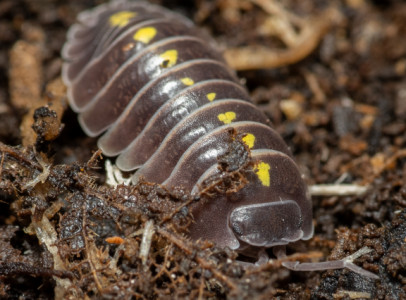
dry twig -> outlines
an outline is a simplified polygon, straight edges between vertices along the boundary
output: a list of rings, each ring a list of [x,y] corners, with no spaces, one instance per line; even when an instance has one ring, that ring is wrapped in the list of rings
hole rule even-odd
[[[328,9],[314,17],[307,19],[301,18],[289,12],[275,1],[265,0],[251,0],[269,14],[276,18],[271,24],[275,27],[273,31],[278,32],[277,36],[287,45],[287,49],[283,50],[277,50],[258,45],[233,48],[227,49],[224,54],[226,60],[230,66],[237,70],[242,70],[274,68],[295,63],[303,59],[312,53],[333,23],[340,19],[340,15],[337,9],[333,8]],[[296,33],[295,26],[301,27],[298,35]]]

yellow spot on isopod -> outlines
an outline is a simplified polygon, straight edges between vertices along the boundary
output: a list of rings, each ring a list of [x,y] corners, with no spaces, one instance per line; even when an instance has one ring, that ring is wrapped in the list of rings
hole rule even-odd
[[[207,98],[210,102],[214,100],[216,96],[216,93],[208,93],[206,96]]]
[[[231,111],[225,113],[224,114],[222,113],[217,116],[219,120],[225,124],[230,124],[235,118],[236,120],[236,113]]]
[[[157,32],[156,28],[152,27],[143,27],[145,28],[141,28],[134,34],[133,39],[142,43],[147,44],[154,38]]]
[[[179,51],[171,49],[173,50],[168,50],[161,54],[160,56],[163,61],[162,64],[163,67],[167,68],[171,67],[176,64],[178,56],[178,52]]]
[[[265,186],[269,187],[270,185],[270,176],[269,172],[270,168],[271,168],[269,164],[263,162],[259,162],[255,167],[255,172],[258,178],[261,182],[263,186]]]
[[[183,78],[182,77],[181,81],[184,85],[189,86],[193,85],[194,83],[194,82],[191,78],[187,77]]]
[[[250,149],[254,146],[255,140],[255,136],[253,134],[249,133],[245,135],[242,139],[242,140]]]
[[[120,11],[122,12],[118,12],[110,16],[109,21],[110,25],[114,27],[123,27],[127,25],[132,18],[136,16],[136,14],[135,12],[127,11]]]

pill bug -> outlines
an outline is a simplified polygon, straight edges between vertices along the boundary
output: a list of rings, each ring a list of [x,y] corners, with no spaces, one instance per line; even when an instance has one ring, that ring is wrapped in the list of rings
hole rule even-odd
[[[226,152],[230,137],[230,128],[240,135],[250,151],[254,164],[247,177],[248,183],[232,195],[226,194],[197,206],[192,212],[196,221],[190,232],[192,237],[212,240],[220,246],[227,246],[248,255],[257,256],[262,249],[287,244],[302,239],[309,239],[313,233],[311,201],[305,184],[288,148],[280,136],[272,129],[266,116],[251,103],[247,92],[216,50],[212,41],[196,29],[188,19],[165,9],[145,2],[113,1],[79,14],[77,23],[69,29],[67,41],[62,52],[64,61],[62,76],[68,88],[68,99],[73,110],[79,114],[79,124],[90,137],[102,134],[97,144],[106,156],[118,156],[116,163],[119,168],[125,171],[137,170],[132,178],[135,183],[141,176],[150,181],[159,183],[169,188],[180,186],[193,194],[198,194],[200,184],[206,179],[218,174],[217,159]]]

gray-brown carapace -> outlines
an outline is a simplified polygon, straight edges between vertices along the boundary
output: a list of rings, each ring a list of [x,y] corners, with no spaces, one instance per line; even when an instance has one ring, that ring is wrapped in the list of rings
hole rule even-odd
[[[193,194],[198,194],[200,183],[219,172],[216,159],[226,152],[231,128],[241,136],[255,162],[248,178],[248,184],[233,194],[226,194],[199,206],[192,212],[196,222],[191,228],[191,238],[210,239],[220,246],[228,247],[246,254],[258,256],[266,248],[285,245],[298,240],[311,238],[313,234],[311,201],[305,184],[288,148],[280,136],[272,129],[266,116],[250,102],[249,95],[236,76],[213,46],[214,42],[197,30],[188,19],[163,8],[140,1],[112,1],[80,14],[77,23],[70,28],[67,42],[63,49],[63,78],[68,88],[68,96],[71,108],[79,114],[79,121],[84,131],[90,136],[102,135],[97,144],[106,156],[118,156],[116,163],[121,170],[127,171],[136,170],[133,183],[141,176],[146,180],[158,183],[170,188],[178,186]]]

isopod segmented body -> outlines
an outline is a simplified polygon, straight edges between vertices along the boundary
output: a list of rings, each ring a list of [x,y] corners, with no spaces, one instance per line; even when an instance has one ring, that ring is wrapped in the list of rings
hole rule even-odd
[[[225,246],[254,255],[262,248],[284,245],[297,240],[310,238],[313,232],[311,204],[306,187],[286,145],[282,139],[270,126],[269,121],[263,113],[251,103],[248,94],[232,70],[227,67],[221,56],[213,47],[213,42],[197,30],[188,19],[160,7],[143,2],[114,1],[81,13],[76,24],[71,27],[63,53],[64,60],[63,77],[68,89],[68,96],[72,109],[79,114],[79,122],[86,133],[91,136],[103,134],[97,144],[107,156],[118,156],[116,163],[119,168],[126,171],[137,170],[133,178],[134,183],[141,175],[148,181],[156,182],[168,187],[180,186],[192,193],[197,193],[201,182],[218,173],[217,159],[226,152],[231,128],[240,135],[250,151],[254,164],[244,187],[233,194],[220,196],[214,200],[196,205],[193,214],[196,222],[191,228],[191,237],[211,239],[221,246]]]

